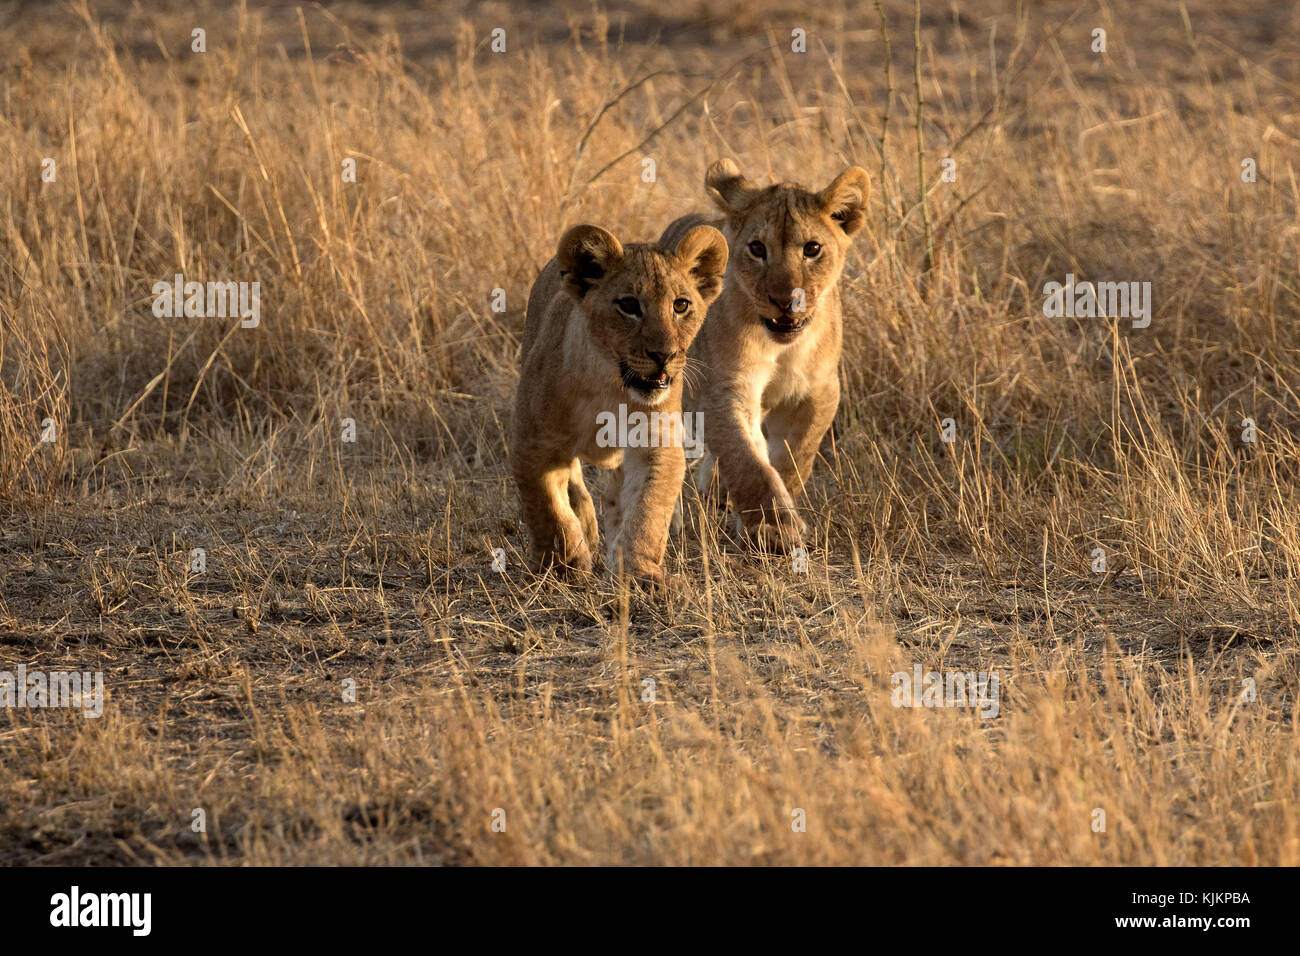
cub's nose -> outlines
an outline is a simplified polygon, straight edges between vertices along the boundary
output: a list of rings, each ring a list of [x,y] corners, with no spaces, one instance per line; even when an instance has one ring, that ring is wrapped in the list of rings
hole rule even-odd
[[[668,352],[654,351],[646,349],[645,353],[660,369],[664,369],[670,361],[676,357],[678,353],[677,351]]]
[[[793,293],[779,297],[768,296],[769,302],[775,307],[783,313],[790,311],[794,301]]]

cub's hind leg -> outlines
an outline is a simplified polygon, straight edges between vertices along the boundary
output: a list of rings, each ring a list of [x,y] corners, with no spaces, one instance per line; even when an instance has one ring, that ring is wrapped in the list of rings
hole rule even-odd
[[[581,526],[587,546],[593,555],[599,552],[599,529],[593,500],[585,484],[580,459],[574,459],[570,472],[567,491],[569,504]]]
[[[623,513],[622,492],[624,480],[624,468],[621,464],[608,474],[602,496],[602,500],[605,530],[606,550],[605,559],[607,568],[616,573],[618,569],[616,548],[623,524]]]

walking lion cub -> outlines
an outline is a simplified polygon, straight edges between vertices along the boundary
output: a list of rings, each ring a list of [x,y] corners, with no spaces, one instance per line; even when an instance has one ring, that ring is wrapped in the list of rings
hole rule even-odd
[[[807,528],[795,508],[821,443],[838,409],[842,321],[838,283],[852,238],[865,224],[870,180],[862,168],[851,166],[819,193],[786,182],[761,188],[744,177],[732,160],[723,158],[708,169],[705,182],[711,198],[724,215],[723,228],[731,249],[724,287],[694,345],[691,356],[699,360],[701,374],[688,383],[685,408],[701,413],[707,454],[696,478],[701,491],[707,491],[715,468],[748,533],[765,549],[788,549],[800,541]],[[660,241],[667,242],[709,220],[693,214],[671,223]]]
[[[726,238],[710,225],[686,229],[673,244],[621,244],[610,232],[592,225],[570,228],[560,239],[556,257],[543,268],[530,293],[521,350],[521,372],[511,430],[510,462],[531,540],[530,557],[534,567],[590,572],[598,545],[598,526],[592,499],[583,482],[582,461],[617,471],[606,495],[606,564],[650,585],[664,584],[662,566],[671,518],[686,470],[681,428],[682,374],[691,345],[722,285],[728,256]],[[639,413],[648,424],[625,449],[610,441],[597,422],[609,415],[631,420]]]

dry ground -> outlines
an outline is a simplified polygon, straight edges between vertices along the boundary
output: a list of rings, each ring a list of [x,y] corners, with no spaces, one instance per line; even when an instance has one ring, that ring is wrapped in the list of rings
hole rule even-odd
[[[885,4],[753,4],[732,15],[709,3],[572,3],[543,12],[497,3],[225,7],[117,3],[0,10],[0,668],[102,670],[109,696],[101,719],[61,710],[0,710],[0,863],[879,863],[1300,864],[1300,718],[1297,279],[1300,16],[1289,3],[1226,12],[1219,3],[923,3],[917,77],[912,7]],[[873,172],[872,221],[847,264],[843,405],[806,501],[816,543],[801,574],[788,558],[751,556],[697,506],[669,561],[685,586],[663,603],[531,577],[521,569],[522,531],[502,462],[526,289],[565,225],[591,220],[638,240],[703,202],[702,170],[724,154],[752,173],[822,185],[852,161]],[[262,282],[262,323],[154,318],[152,284],[173,276]],[[1065,277],[1152,282],[1153,322],[1044,317],[1042,286]],[[1000,713],[891,707],[891,673],[923,669],[998,671]],[[207,53],[190,52],[193,28],[207,30]],[[790,51],[792,29],[807,30],[807,53]],[[357,159],[357,183],[341,182],[343,158]],[[1107,53],[1091,52],[1093,29],[1107,30]],[[189,570],[191,549],[206,549],[206,571]],[[489,49],[493,28],[506,29],[506,53]]]

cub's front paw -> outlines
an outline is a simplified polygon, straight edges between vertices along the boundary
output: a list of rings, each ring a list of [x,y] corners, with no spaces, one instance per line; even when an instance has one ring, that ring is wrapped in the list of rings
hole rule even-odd
[[[593,569],[593,560],[591,552],[588,548],[582,547],[566,553],[554,550],[548,550],[534,553],[532,563],[534,570],[540,573],[553,568],[560,577],[578,578],[590,575]]]
[[[647,559],[641,559],[623,554],[622,559],[622,576],[651,594],[661,594],[670,590],[672,579],[665,574],[662,566]],[[610,569],[617,575],[618,567],[613,564]]]
[[[745,529],[752,544],[760,550],[770,553],[789,553],[794,549],[802,546],[804,536],[807,532],[806,523],[793,511],[782,511],[773,515],[765,513],[756,521],[745,522]]]

